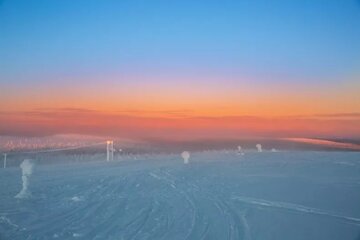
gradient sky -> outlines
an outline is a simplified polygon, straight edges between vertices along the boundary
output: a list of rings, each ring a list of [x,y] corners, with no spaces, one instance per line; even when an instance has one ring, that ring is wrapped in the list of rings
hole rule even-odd
[[[56,0],[52,1],[0,0],[0,134],[13,135],[42,135],[68,133],[77,133],[99,135],[120,135],[144,137],[192,135],[200,137],[209,136],[235,136],[244,135],[294,137],[343,137],[360,138],[360,0],[313,0],[293,1],[287,0],[189,1],[130,1]]]

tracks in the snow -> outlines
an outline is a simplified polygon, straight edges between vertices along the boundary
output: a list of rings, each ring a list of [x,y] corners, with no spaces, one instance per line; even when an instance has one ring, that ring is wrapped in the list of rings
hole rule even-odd
[[[252,198],[241,196],[236,196],[238,197],[233,197],[233,199],[248,205],[260,206],[266,208],[282,210],[294,212],[305,213],[305,214],[322,216],[337,219],[343,221],[347,223],[356,225],[360,225],[360,219],[358,218],[350,217],[337,214],[333,213],[323,210],[309,207],[297,204],[282,202],[271,201],[260,199]]]
[[[246,220],[245,213],[240,210],[235,208],[229,200],[225,199],[216,192],[212,192],[184,178],[177,177],[169,171],[163,170],[158,170],[160,171],[150,173],[151,176],[167,184],[172,188],[174,192],[173,194],[180,194],[185,200],[187,204],[188,213],[191,217],[191,220],[189,224],[189,228],[187,234],[184,239],[215,239],[217,238],[233,240],[238,239],[250,240],[251,238],[250,228]],[[224,227],[222,231],[216,233],[217,237],[212,236],[211,230],[216,229],[218,223],[222,223]]]
[[[244,196],[239,196],[242,191],[238,185],[231,185],[233,178],[223,178],[218,181],[219,174],[212,172],[201,172],[196,176],[196,169],[167,165],[166,167],[152,166],[148,168],[136,168],[126,169],[105,167],[99,170],[87,169],[74,176],[70,174],[63,176],[64,172],[53,177],[46,176],[34,186],[34,192],[45,192],[45,196],[36,200],[25,200],[9,206],[4,215],[0,215],[0,224],[8,231],[6,236],[11,236],[13,240],[22,239],[29,235],[28,239],[104,239],[149,240],[153,239],[192,240],[210,239],[239,240],[250,240],[256,237],[255,233],[256,225],[253,213],[260,209],[267,209],[292,213],[300,213],[305,216],[313,217],[318,216],[340,220],[347,224],[360,225],[360,219],[345,216],[318,209],[290,203],[272,201]]]

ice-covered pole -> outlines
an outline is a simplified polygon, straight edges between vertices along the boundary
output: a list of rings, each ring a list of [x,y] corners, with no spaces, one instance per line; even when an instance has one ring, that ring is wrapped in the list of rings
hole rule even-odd
[[[107,141],[107,161],[113,161],[113,156],[114,150],[113,145],[113,141]]]
[[[190,153],[187,151],[183,151],[181,155],[184,161],[184,164],[188,164],[189,163]]]
[[[3,164],[4,168],[6,168],[7,162],[7,153],[2,154],[4,155],[4,160]]]
[[[239,144],[238,149],[238,154],[243,155],[244,155],[244,153],[241,146]]]
[[[14,197],[17,198],[26,198],[31,196],[31,192],[29,190],[30,178],[32,174],[34,166],[34,165],[30,159],[26,159],[20,164],[20,168],[22,169],[22,190]]]
[[[260,144],[256,144],[256,147],[258,152],[262,152],[262,145]]]

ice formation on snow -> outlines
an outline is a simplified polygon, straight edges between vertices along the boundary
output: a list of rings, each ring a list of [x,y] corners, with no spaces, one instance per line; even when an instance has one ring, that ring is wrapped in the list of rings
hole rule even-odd
[[[187,151],[183,151],[181,155],[184,161],[184,164],[188,164],[189,163],[190,153]]]
[[[22,190],[14,197],[17,198],[27,198],[31,196],[31,193],[29,189],[30,179],[31,176],[33,172],[34,166],[33,162],[29,159],[25,159],[20,165],[20,167],[22,170]]]
[[[262,145],[260,144],[256,144],[256,147],[258,152],[262,152]]]

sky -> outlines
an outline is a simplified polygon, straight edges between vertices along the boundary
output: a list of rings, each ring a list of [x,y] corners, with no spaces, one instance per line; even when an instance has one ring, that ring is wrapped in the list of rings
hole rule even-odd
[[[189,1],[147,1],[41,0],[0,0],[0,135],[33,136],[43,136],[69,133],[136,138],[166,137],[171,138],[260,137],[279,137],[360,138],[360,0],[313,0],[293,1],[285,0]]]

